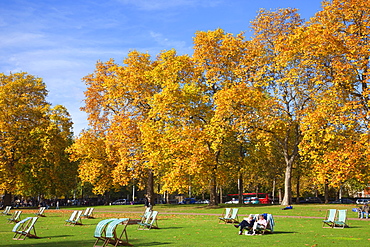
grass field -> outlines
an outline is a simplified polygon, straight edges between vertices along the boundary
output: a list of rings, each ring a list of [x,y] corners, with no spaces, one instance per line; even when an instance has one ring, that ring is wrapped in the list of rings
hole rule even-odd
[[[211,208],[205,205],[156,205],[154,209],[159,211],[158,221],[159,229],[153,229],[149,231],[138,231],[136,225],[128,225],[127,230],[129,242],[135,246],[184,246],[188,247],[195,246],[241,246],[245,245],[262,246],[370,246],[370,220],[357,220],[357,214],[351,211],[356,205],[335,205],[294,205],[293,210],[282,210],[280,205],[248,205],[239,207],[239,220],[248,214],[265,213],[270,213],[274,215],[275,223],[275,232],[271,234],[251,236],[243,235],[238,235],[238,230],[231,224],[219,224],[218,218],[223,212],[225,205]],[[13,235],[11,231],[14,225],[8,223],[9,216],[0,216],[0,247],[11,246],[68,247],[75,247],[93,246],[95,240],[93,236],[96,224],[102,219],[111,218],[122,218],[139,219],[144,210],[143,205],[123,205],[121,206],[101,206],[95,207],[94,219],[83,219],[81,226],[68,226],[64,224],[73,210],[84,210],[84,207],[76,208],[64,208],[60,210],[50,209],[45,211],[46,217],[40,217],[35,226],[37,234],[41,239],[33,239],[27,238],[23,241],[12,240]],[[321,223],[328,208],[348,209],[348,215],[350,228],[340,229],[323,228]],[[28,216],[33,216],[37,209],[22,209],[22,219]]]

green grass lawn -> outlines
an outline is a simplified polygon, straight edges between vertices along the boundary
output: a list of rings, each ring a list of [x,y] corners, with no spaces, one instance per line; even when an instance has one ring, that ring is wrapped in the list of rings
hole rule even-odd
[[[128,225],[127,230],[130,243],[136,246],[238,246],[244,245],[275,246],[370,246],[370,220],[357,220],[357,214],[351,211],[356,205],[294,205],[292,210],[281,210],[282,206],[276,205],[248,205],[239,207],[239,220],[251,213],[270,213],[274,215],[275,223],[275,232],[271,234],[251,236],[243,235],[238,235],[238,230],[231,224],[219,224],[218,217],[222,214],[225,207],[230,207],[230,205],[223,205],[211,208],[204,205],[156,205],[154,209],[159,211],[158,222],[160,229],[153,229],[149,231],[137,230],[137,225]],[[60,210],[49,209],[45,211],[46,217],[40,217],[36,224],[36,232],[40,239],[33,239],[27,238],[23,241],[12,240],[13,235],[11,231],[14,225],[7,222],[8,216],[0,216],[0,247],[8,246],[75,247],[93,246],[95,240],[93,236],[96,224],[102,219],[119,217],[124,218],[139,219],[145,208],[141,205],[125,205],[123,206],[101,206],[95,207],[95,219],[82,219],[83,225],[68,226],[64,224],[74,209],[82,210],[86,208],[64,208]],[[329,208],[348,209],[349,224],[350,228],[340,229],[322,228],[321,222]],[[34,216],[35,209],[22,209],[22,219],[28,216]]]

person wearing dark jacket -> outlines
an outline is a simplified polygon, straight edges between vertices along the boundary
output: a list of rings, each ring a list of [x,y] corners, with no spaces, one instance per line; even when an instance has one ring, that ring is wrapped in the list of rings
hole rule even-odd
[[[252,228],[254,224],[255,220],[253,215],[248,215],[250,216],[246,219],[245,219],[238,224],[239,225],[234,225],[234,227],[238,228],[240,227],[239,235],[241,235],[243,234],[243,230],[246,229],[247,229],[250,234],[252,233]]]

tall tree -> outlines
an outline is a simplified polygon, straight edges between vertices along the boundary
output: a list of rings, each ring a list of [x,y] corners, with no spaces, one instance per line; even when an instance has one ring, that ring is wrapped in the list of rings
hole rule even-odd
[[[101,193],[110,189],[128,185],[134,179],[141,189],[146,185],[153,173],[143,148],[140,125],[148,116],[150,106],[148,102],[156,91],[156,87],[147,75],[153,67],[150,55],[132,51],[124,61],[124,66],[117,65],[112,59],[106,63],[98,62],[94,73],[85,77],[84,80],[88,87],[86,93],[85,106],[81,109],[88,113],[88,118],[91,129],[82,133],[71,150],[73,160],[81,160],[80,175],[83,181],[93,182],[96,193]],[[91,148],[97,151],[94,140],[99,142],[104,152],[93,152],[90,156],[86,156],[87,152],[86,148]],[[150,201],[154,203],[153,183],[149,182],[147,186]],[[96,176],[99,172],[104,173],[104,177]],[[83,146],[87,142],[89,146]]]
[[[61,195],[61,191],[65,191],[65,184],[69,182],[70,178],[63,177],[67,174],[72,174],[73,179],[77,169],[69,164],[65,150],[71,143],[72,132],[71,131],[71,120],[66,109],[61,106],[56,106],[53,110],[46,100],[47,92],[46,87],[41,78],[37,78],[26,73],[17,73],[9,75],[0,74],[0,137],[1,141],[0,156],[1,181],[0,188],[7,192],[18,193],[22,195],[35,195],[54,196]],[[59,170],[58,174],[53,172]]]
[[[309,97],[306,92],[310,91],[312,86],[303,75],[308,72],[297,69],[300,59],[294,51],[294,46],[289,45],[289,40],[291,36],[295,34],[303,22],[298,14],[296,9],[280,9],[276,11],[271,11],[261,10],[257,17],[252,23],[252,27],[254,31],[254,36],[251,41],[253,45],[253,65],[248,60],[245,68],[254,68],[253,85],[264,89],[278,104],[275,113],[275,119],[267,129],[261,129],[261,131],[272,135],[280,147],[279,149],[285,161],[285,179],[283,205],[287,205],[291,203],[291,179],[294,164],[298,157],[298,146],[301,140],[300,123],[302,116],[302,111],[307,105]]]
[[[306,65],[312,67],[312,79],[318,85],[324,85],[325,89],[313,97],[312,106],[308,109],[303,128],[305,137],[305,141],[302,146],[303,155],[310,158],[316,172],[317,172],[318,183],[338,187],[346,181],[356,180],[366,184],[369,180],[368,173],[370,136],[369,131],[369,64],[370,53],[369,48],[370,29],[368,25],[370,18],[370,3],[366,1],[335,1],[323,1],[323,10],[317,13],[315,17],[311,19],[301,36],[302,42],[299,46]]]

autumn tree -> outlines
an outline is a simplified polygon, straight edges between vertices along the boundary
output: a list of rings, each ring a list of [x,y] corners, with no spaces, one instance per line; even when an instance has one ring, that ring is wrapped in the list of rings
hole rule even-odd
[[[283,175],[282,171],[285,167],[282,167],[283,162],[281,156],[278,151],[278,146],[274,136],[266,133],[274,124],[272,120],[276,120],[272,111],[278,111],[279,105],[260,88],[256,88],[244,82],[243,83],[235,84],[228,89],[224,89],[217,93],[215,103],[217,106],[215,117],[224,127],[228,126],[233,132],[237,134],[237,141],[242,149],[239,156],[237,152],[233,154],[239,157],[238,162],[239,166],[237,170],[244,179],[240,179],[239,182],[245,180],[249,182],[244,186],[251,191],[257,192],[262,187],[270,189],[276,181]]]
[[[357,0],[323,2],[323,10],[305,24],[295,9],[261,10],[252,24],[253,36],[248,42],[242,33],[237,35],[226,33],[221,29],[205,32],[197,32],[194,38],[194,52],[192,56],[176,54],[175,50],[163,51],[154,59],[147,54],[132,51],[121,66],[111,61],[97,64],[96,71],[84,78],[87,87],[84,111],[88,112],[90,129],[82,134],[72,149],[72,158],[81,162],[79,177],[94,184],[96,191],[104,191],[133,182],[143,185],[148,181],[147,191],[152,198],[154,179],[160,184],[162,192],[183,192],[191,188],[202,192],[208,186],[213,206],[217,204],[217,190],[229,184],[228,177],[240,182],[239,193],[243,191],[242,181],[245,174],[265,174],[263,185],[267,187],[271,180],[284,176],[284,196],[282,204],[290,204],[292,200],[292,176],[296,180],[298,197],[301,177],[312,171],[316,171],[319,180],[325,183],[337,184],[348,179],[367,181],[366,172],[369,155],[369,130],[368,45],[368,3]],[[360,169],[361,176],[354,176],[354,168]],[[357,156],[350,157],[343,150],[354,152]],[[326,164],[325,169],[319,168],[322,163]]]
[[[318,12],[300,35],[303,42],[299,45],[306,66],[312,67],[312,79],[318,85],[323,85],[326,89],[315,95],[313,104],[307,112],[307,116],[304,120],[304,129],[305,141],[302,147],[303,155],[310,158],[317,176],[319,184],[338,188],[347,181],[355,180],[365,184],[369,181],[368,169],[369,159],[369,105],[369,46],[368,42],[370,31],[368,24],[370,17],[370,4],[366,1],[335,1],[323,1],[323,10]]]
[[[309,98],[306,92],[312,87],[300,73],[307,74],[307,71],[297,71],[297,65],[300,59],[296,54],[288,54],[293,47],[287,45],[289,39],[303,23],[303,21],[298,14],[296,9],[280,9],[276,11],[271,11],[261,10],[256,18],[252,23],[254,34],[251,41],[252,46],[250,50],[253,58],[246,60],[245,70],[253,73],[250,80],[254,87],[263,89],[277,104],[275,109],[271,111],[268,119],[261,121],[271,124],[265,125],[269,128],[260,128],[259,131],[264,134],[273,138],[279,146],[280,154],[284,157],[285,169],[284,199],[281,204],[286,205],[291,203],[291,179],[294,165],[298,157],[299,146],[302,136],[300,130],[300,123],[302,116],[302,111],[307,105]]]
[[[79,167],[78,170],[79,171],[78,175],[82,182],[90,183],[93,187],[93,192],[97,194],[103,194],[113,188],[114,188],[112,181],[111,171],[115,168],[111,161],[110,163],[106,152],[105,141],[105,137],[101,136],[97,133],[90,130],[84,130],[76,140],[73,145],[69,147],[68,151],[70,155],[70,160],[77,163]]]
[[[154,202],[153,173],[143,148],[140,124],[147,119],[150,108],[149,101],[157,89],[147,75],[152,70],[153,64],[148,54],[132,51],[124,61],[125,66],[120,66],[112,60],[105,63],[98,62],[94,73],[83,78],[87,86],[85,106],[81,109],[88,113],[89,126],[91,127],[88,131],[84,131],[70,150],[72,159],[81,162],[80,169],[81,181],[93,183],[95,193],[102,193],[122,186],[126,186],[135,180],[140,189],[146,187],[152,204]],[[102,177],[98,174],[106,174]]]
[[[72,134],[71,130],[72,124],[71,119],[66,109],[61,106],[52,107],[46,100],[47,92],[46,87],[41,78],[37,78],[26,73],[17,73],[9,75],[0,74],[0,108],[1,112],[0,120],[1,158],[0,163],[1,171],[1,183],[0,188],[6,193],[15,193],[33,196],[39,195],[46,196],[60,196],[69,188],[73,185],[70,181],[75,179],[76,167],[69,163],[65,149],[71,144],[72,138]]]

